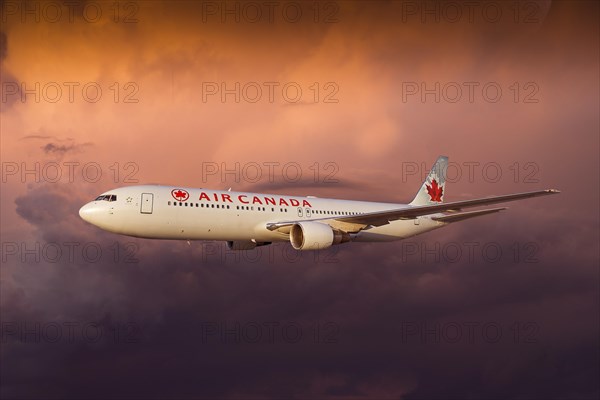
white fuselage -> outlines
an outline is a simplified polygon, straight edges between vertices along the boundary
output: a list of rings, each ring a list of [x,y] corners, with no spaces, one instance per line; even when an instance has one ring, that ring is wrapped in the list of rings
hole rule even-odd
[[[107,231],[136,237],[162,239],[207,240],[270,242],[290,240],[288,234],[267,229],[267,223],[290,221],[324,219],[345,215],[351,215],[409,207],[403,204],[385,203],[280,195],[225,191],[152,185],[141,185],[119,188],[106,192],[97,199],[83,206],[79,212],[83,219]],[[352,241],[391,241],[401,239],[442,227],[447,223],[434,221],[427,216],[409,220],[397,220],[385,225],[364,230],[352,236]]]

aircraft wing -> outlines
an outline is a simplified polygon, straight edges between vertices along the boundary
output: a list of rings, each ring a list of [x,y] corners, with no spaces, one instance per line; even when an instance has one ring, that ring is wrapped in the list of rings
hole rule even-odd
[[[441,221],[450,222],[499,211],[499,209],[477,211],[472,213],[459,213],[463,208],[467,208],[500,203],[559,193],[555,188],[545,190],[489,197],[485,198],[419,206],[411,206],[395,209],[352,215],[340,216],[333,218],[304,219],[302,220],[267,223],[267,229],[280,231],[284,233],[289,233],[289,229],[297,222],[316,221],[325,223],[335,228],[350,233],[357,232],[368,227],[375,227],[388,224],[392,221],[398,220],[413,219],[421,216],[440,213],[451,213],[448,215],[440,216],[433,218]]]

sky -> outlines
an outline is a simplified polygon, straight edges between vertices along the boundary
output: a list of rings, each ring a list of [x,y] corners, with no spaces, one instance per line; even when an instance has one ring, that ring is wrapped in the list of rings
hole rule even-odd
[[[0,40],[1,267],[0,272],[0,397],[5,398],[113,398],[501,399],[599,398],[599,263],[599,3],[538,0],[529,2],[459,1],[255,2],[171,1],[2,2]],[[110,188],[146,183],[391,202],[410,202],[437,156],[450,156],[446,201],[553,188],[561,194],[513,203],[502,213],[466,221],[404,241],[384,244],[349,243],[319,252],[297,252],[284,243],[240,253],[228,252],[223,243],[146,240],[108,234],[79,219],[80,206]]]

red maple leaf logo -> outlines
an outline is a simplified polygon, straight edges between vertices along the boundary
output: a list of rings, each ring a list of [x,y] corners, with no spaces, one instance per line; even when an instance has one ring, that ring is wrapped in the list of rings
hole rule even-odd
[[[443,187],[438,185],[437,181],[434,178],[431,183],[431,187],[430,185],[426,185],[428,194],[430,195],[430,200],[433,201],[438,202],[442,202],[443,191]]]
[[[176,189],[172,190],[172,195],[176,200],[181,201],[186,201],[189,197],[189,195],[187,191],[180,189]]]

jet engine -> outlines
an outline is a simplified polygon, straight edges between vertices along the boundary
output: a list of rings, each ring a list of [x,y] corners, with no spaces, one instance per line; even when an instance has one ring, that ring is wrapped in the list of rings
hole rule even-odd
[[[299,250],[315,250],[324,249],[336,244],[347,242],[351,240],[349,233],[332,229],[329,225],[317,222],[300,222],[293,225],[290,231],[290,242],[294,249]]]

